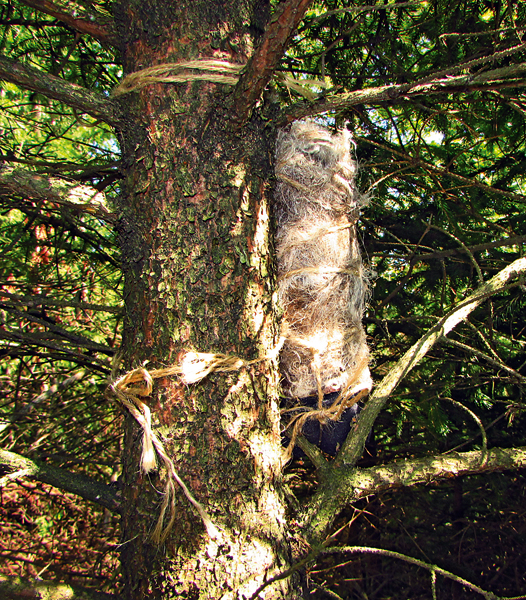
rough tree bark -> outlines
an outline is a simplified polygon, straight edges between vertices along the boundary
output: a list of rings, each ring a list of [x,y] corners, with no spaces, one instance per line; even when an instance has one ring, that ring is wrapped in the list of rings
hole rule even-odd
[[[272,292],[273,276],[269,236],[269,199],[275,132],[271,119],[272,105],[240,112],[231,87],[205,81],[168,85],[158,82],[122,96],[123,126],[120,131],[126,185],[117,210],[122,217],[119,226],[126,272],[125,297],[127,311],[122,366],[125,370],[148,362],[148,368],[179,362],[183,350],[219,352],[251,359],[266,355],[278,341]],[[185,495],[177,491],[177,519],[164,547],[156,547],[149,537],[159,514],[163,479],[140,474],[140,429],[131,417],[127,425],[124,463],[123,518],[123,565],[127,598],[249,598],[265,578],[289,566],[291,557],[284,529],[284,504],[280,486],[280,439],[276,363],[267,361],[233,374],[212,375],[195,387],[185,387],[175,379],[160,379],[150,400],[155,426],[160,426],[179,475],[222,533],[219,540],[211,540]],[[124,0],[116,4],[116,23],[120,36],[125,75],[158,64],[206,58],[222,59],[242,66],[249,59],[268,18],[269,3],[256,1],[146,1]],[[267,598],[298,598],[295,580],[279,582],[268,589]]]

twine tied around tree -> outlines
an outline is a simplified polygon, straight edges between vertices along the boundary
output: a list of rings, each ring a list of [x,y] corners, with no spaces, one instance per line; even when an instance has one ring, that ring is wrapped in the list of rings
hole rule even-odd
[[[154,379],[170,376],[178,376],[183,384],[190,385],[199,382],[212,372],[219,373],[235,372],[259,363],[276,359],[287,337],[282,333],[276,346],[264,356],[253,360],[246,360],[236,356],[217,353],[187,352],[179,363],[165,368],[148,370],[144,367],[136,368],[109,384],[108,388],[137,421],[143,431],[141,462],[141,468],[145,475],[158,468],[157,455],[167,471],[167,478],[159,517],[151,536],[152,540],[158,544],[163,543],[172,528],[176,516],[175,495],[175,483],[179,486],[200,517],[211,539],[218,540],[222,537],[219,528],[215,525],[205,509],[193,496],[176,471],[174,463],[168,455],[161,440],[152,428],[150,408],[144,399],[152,394]],[[292,418],[287,427],[293,426],[290,442],[283,455],[283,461],[287,462],[290,458],[298,436],[307,419],[316,418],[322,423],[338,420],[346,409],[351,406],[367,393],[368,389],[357,390],[353,384],[356,380],[350,380],[329,408],[322,407],[323,395],[319,370],[314,356],[313,367],[317,374],[318,384],[318,405],[316,409],[305,407],[296,407],[285,411],[302,409],[303,413]],[[169,510],[168,520],[165,525],[165,516]]]
[[[216,59],[197,59],[186,61],[179,61],[172,63],[165,63],[142,69],[127,75],[113,91],[111,96],[116,97],[138,90],[155,83],[185,83],[195,81],[206,81],[219,84],[236,85],[245,66],[244,64],[238,64]],[[308,100],[314,100],[317,95],[310,87],[327,88],[326,82],[314,79],[306,79],[298,80],[283,74],[276,74],[273,79],[282,83],[290,90],[297,92]]]
[[[141,397],[151,394],[153,386],[153,377],[145,368],[139,368],[127,374],[109,386],[111,390],[137,421],[143,430],[141,465],[142,470],[146,474],[157,468],[156,451],[167,471],[167,478],[159,517],[151,537],[155,543],[160,544],[165,540],[172,527],[175,520],[175,486],[174,481],[180,486],[183,492],[200,516],[211,539],[217,539],[220,534],[201,504],[197,502],[179,476],[172,461],[166,452],[163,443],[153,431],[151,425],[151,411],[147,404],[141,400]],[[168,522],[164,526],[164,518],[169,507],[170,513]],[[130,387],[130,383],[144,383],[139,387]]]
[[[172,528],[176,516],[175,497],[175,482],[180,487],[201,518],[210,538],[214,540],[220,539],[221,533],[204,508],[193,496],[176,471],[174,463],[168,455],[161,440],[151,427],[151,409],[143,399],[152,394],[154,379],[177,375],[185,385],[198,383],[212,372],[224,373],[237,371],[259,363],[277,358],[285,339],[281,336],[277,345],[265,356],[252,360],[246,360],[236,356],[214,353],[187,352],[179,363],[165,368],[148,370],[144,366],[134,369],[109,384],[108,388],[137,421],[143,431],[141,462],[141,469],[146,474],[157,469],[157,454],[168,473],[159,518],[151,536],[152,540],[158,544],[163,543]],[[166,514],[169,510],[168,522],[164,524]]]

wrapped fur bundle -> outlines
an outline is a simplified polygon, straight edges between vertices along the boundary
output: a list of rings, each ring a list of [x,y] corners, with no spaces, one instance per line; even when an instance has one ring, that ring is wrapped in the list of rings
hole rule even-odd
[[[367,277],[362,263],[355,227],[363,201],[354,184],[356,165],[350,154],[351,137],[347,130],[334,134],[312,122],[295,122],[288,131],[281,134],[278,140],[276,162],[275,214],[277,222],[278,292],[285,319],[284,334],[286,338],[280,357],[284,393],[291,398],[318,396],[318,420],[339,419],[344,409],[372,388],[372,383],[368,367],[369,357],[362,320],[367,290]],[[339,392],[332,411],[324,409],[323,395]]]

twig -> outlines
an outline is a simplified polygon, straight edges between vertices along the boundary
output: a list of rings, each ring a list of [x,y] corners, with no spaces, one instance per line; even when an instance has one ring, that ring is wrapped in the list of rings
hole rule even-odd
[[[526,236],[512,236],[514,237],[505,238],[491,242],[466,247],[471,253],[478,252],[504,246],[510,246],[526,242]],[[464,253],[465,251],[463,247],[441,251],[433,252],[414,256],[416,261],[424,261],[449,257]],[[406,255],[400,255],[396,258],[410,258]],[[376,242],[381,244],[384,242]]]
[[[124,309],[118,306],[113,306],[94,304],[80,301],[78,302],[56,299],[45,296],[22,296],[8,292],[4,289],[0,289],[0,297],[6,297],[16,302],[16,306],[39,307],[71,307],[79,310],[100,311],[117,314],[123,313]]]
[[[400,553],[379,548],[353,546],[345,547],[327,548],[321,553],[326,554],[332,554],[344,552],[356,554],[361,553],[377,554],[404,561],[417,566],[428,570],[433,574],[437,574],[454,581],[483,596],[487,600],[521,600],[526,598],[526,595],[511,597],[504,597],[498,596],[492,592],[485,590],[474,584],[440,567]]]
[[[80,33],[87,34],[99,40],[104,44],[109,44],[116,45],[118,39],[110,26],[106,26],[94,20],[92,14],[90,20],[80,18],[66,12],[60,7],[47,0],[22,0],[22,3],[44,13],[56,18]]]
[[[520,194],[499,189],[483,183],[473,178],[465,177],[444,168],[439,168],[431,164],[424,161],[418,157],[413,157],[405,152],[400,151],[387,145],[378,143],[373,140],[361,137],[356,140],[359,143],[366,143],[385,150],[402,158],[416,168],[421,167],[426,169],[430,172],[455,179],[466,185],[466,187],[475,187],[491,193],[495,193],[519,202],[526,202],[526,195]]]
[[[33,409],[43,402],[59,392],[64,391],[84,378],[86,374],[86,370],[80,370],[58,384],[53,385],[47,390],[39,395],[8,417],[8,423],[0,423],[0,435],[17,421],[29,413]]]
[[[468,352],[488,362],[497,368],[507,371],[521,382],[526,383],[526,377],[522,375],[518,372],[505,364],[504,362],[497,360],[478,350],[470,346],[447,337],[443,337],[440,341]]]
[[[487,438],[486,431],[482,422],[478,416],[472,411],[467,407],[461,403],[451,398],[447,397],[443,397],[442,400],[446,400],[468,413],[473,419],[477,424],[480,430],[482,438],[481,459],[480,466],[484,467],[487,461],[488,452],[487,443]]]
[[[356,13],[366,11],[393,10],[404,8],[422,6],[422,2],[402,2],[400,3],[369,5],[361,5],[328,11],[317,17],[313,21],[309,21],[310,26],[323,20],[333,15],[351,12]]]
[[[442,228],[432,224],[428,224],[428,227],[440,232],[456,241],[468,255],[477,273],[479,285],[483,284],[484,280],[481,269],[476,260],[474,256],[468,246],[466,246],[462,240],[450,232]]]

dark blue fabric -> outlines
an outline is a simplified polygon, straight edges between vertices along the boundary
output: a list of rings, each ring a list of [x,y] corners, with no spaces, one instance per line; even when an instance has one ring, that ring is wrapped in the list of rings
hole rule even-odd
[[[336,455],[346,438],[351,428],[353,422],[356,418],[361,410],[361,403],[356,403],[344,411],[338,421],[329,421],[326,425],[321,425],[317,419],[308,419],[303,427],[302,434],[308,441],[319,448],[324,452],[332,456]],[[318,398],[314,396],[299,399],[301,405],[317,408]],[[323,404],[324,408],[329,408],[338,396],[340,392],[335,392],[324,396]],[[297,457],[305,455],[297,446],[294,449],[294,455]],[[283,443],[287,445],[290,441],[287,435],[288,431],[285,431]]]

